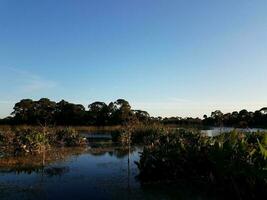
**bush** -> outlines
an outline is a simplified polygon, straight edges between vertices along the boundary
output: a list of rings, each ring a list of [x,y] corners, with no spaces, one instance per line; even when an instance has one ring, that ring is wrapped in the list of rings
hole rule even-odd
[[[70,147],[71,146],[78,146],[86,144],[86,140],[80,136],[78,132],[76,130],[69,128],[65,128],[63,129],[59,129],[55,131],[55,141],[53,141],[57,144],[59,144]]]

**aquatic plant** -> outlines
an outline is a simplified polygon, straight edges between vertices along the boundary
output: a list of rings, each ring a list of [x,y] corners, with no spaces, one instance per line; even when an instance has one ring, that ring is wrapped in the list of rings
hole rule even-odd
[[[175,181],[182,180],[191,181],[196,180],[214,185],[230,187],[234,188],[234,191],[243,194],[246,190],[255,189],[266,187],[267,173],[266,169],[267,165],[265,151],[262,150],[263,146],[258,144],[264,144],[267,133],[251,133],[251,134],[234,131],[230,133],[226,133],[216,137],[211,138],[203,135],[196,131],[189,131],[181,129],[161,133],[154,136],[147,140],[140,158],[140,160],[137,164],[140,171],[139,175],[139,179],[144,182],[151,181]]]
[[[261,153],[263,155],[264,159],[267,159],[267,134],[265,134],[263,139],[262,140],[262,144],[257,138],[257,142],[258,142]]]

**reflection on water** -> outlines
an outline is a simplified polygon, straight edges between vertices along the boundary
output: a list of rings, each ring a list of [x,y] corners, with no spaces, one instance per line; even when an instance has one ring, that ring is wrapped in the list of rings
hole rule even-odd
[[[43,154],[32,156],[0,158],[0,199],[89,199],[112,199],[122,194],[122,198],[127,198],[128,192],[128,185],[138,189],[139,185],[135,178],[137,174],[137,170],[135,166],[134,161],[138,160],[138,148],[135,148],[130,151],[130,159],[131,157],[130,167],[131,171],[128,177],[128,151],[121,147],[115,146],[111,142],[98,142],[86,148],[68,148],[54,149]],[[118,192],[120,189],[120,194]]]
[[[33,156],[0,158],[0,200],[11,199],[28,199],[42,199],[46,200],[55,199],[62,199],[66,200],[71,199],[161,199],[208,199],[206,195],[202,193],[202,189],[197,187],[179,186],[167,185],[169,184],[142,185],[136,177],[138,174],[138,170],[134,162],[139,160],[139,153],[142,149],[137,147],[132,148],[130,152],[126,149],[115,145],[110,142],[96,142],[85,148],[68,148],[54,149],[44,154]],[[128,164],[128,157],[130,159]]]
[[[10,172],[21,173],[26,172],[29,174],[34,172],[38,172],[44,169],[51,164],[57,161],[62,161],[66,160],[73,155],[77,155],[81,154],[85,152],[87,148],[83,148],[79,147],[80,148],[64,148],[50,149],[50,150],[40,154],[30,155],[30,154],[23,156],[11,157],[13,156],[7,156],[0,159],[0,172]]]

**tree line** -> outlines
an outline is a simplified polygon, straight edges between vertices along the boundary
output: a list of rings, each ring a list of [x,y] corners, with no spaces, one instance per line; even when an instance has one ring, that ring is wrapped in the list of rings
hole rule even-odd
[[[210,116],[204,115],[203,119],[187,117],[189,118],[173,117],[166,118],[158,117],[151,117],[148,112],[141,110],[133,110],[129,102],[123,99],[119,99],[114,102],[107,103],[99,101],[94,102],[88,105],[87,110],[83,105],[71,103],[64,100],[58,102],[52,101],[47,98],[42,98],[37,101],[30,99],[23,99],[15,104],[11,116],[0,120],[0,124],[24,124],[35,125],[42,124],[65,125],[88,125],[95,126],[118,125],[122,125],[131,122],[142,122],[146,123],[151,122],[184,126],[218,126],[239,127],[243,128],[250,127],[260,127],[267,128],[267,107],[261,109],[254,112],[248,111],[244,109],[239,112],[235,111],[231,113],[223,113],[219,110],[212,112]]]
[[[1,124],[24,124],[35,125],[42,124],[65,125],[93,125],[97,126],[114,125],[121,125],[126,123],[130,121],[140,121],[144,122],[150,119],[149,115],[146,111],[138,110],[132,110],[129,102],[123,99],[119,99],[114,102],[107,103],[98,101],[92,103],[88,105],[88,110],[83,105],[71,103],[64,100],[62,100],[59,102],[54,102],[47,98],[41,98],[40,100],[36,101],[29,99],[24,99],[15,104],[11,116],[1,120]]]
[[[254,127],[258,127],[267,128],[267,107],[263,108],[254,112],[248,111],[244,109],[240,111],[239,112],[235,111],[231,113],[223,113],[219,110],[212,112],[210,118],[206,115],[203,116],[203,125],[212,126],[218,126],[237,127],[241,128]]]
[[[244,109],[240,111],[235,111],[231,113],[224,113],[219,110],[212,112],[210,116],[205,115],[204,114],[203,119],[197,118],[189,118],[191,117],[185,118],[177,117],[163,118],[161,121],[165,124],[172,124],[184,126],[184,125],[202,127],[204,126],[211,127],[211,126],[216,127],[221,127],[223,126],[228,127],[243,128],[254,127],[263,128],[267,128],[267,107],[261,109],[254,112],[248,111]]]

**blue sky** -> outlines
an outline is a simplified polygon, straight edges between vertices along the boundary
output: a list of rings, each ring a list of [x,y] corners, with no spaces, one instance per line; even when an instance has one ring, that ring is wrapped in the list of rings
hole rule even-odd
[[[23,98],[38,99],[42,97],[47,97],[57,101],[62,99],[87,105],[93,101],[99,100],[109,102],[121,98],[125,98],[132,104],[133,108],[147,110],[153,116],[202,116],[216,109],[226,112],[245,108],[249,110],[255,110],[267,105],[267,95],[266,91],[267,79],[267,1],[263,0],[200,0],[62,0],[48,0],[44,1],[30,0],[0,0],[0,117],[8,115],[12,110],[13,104]]]

